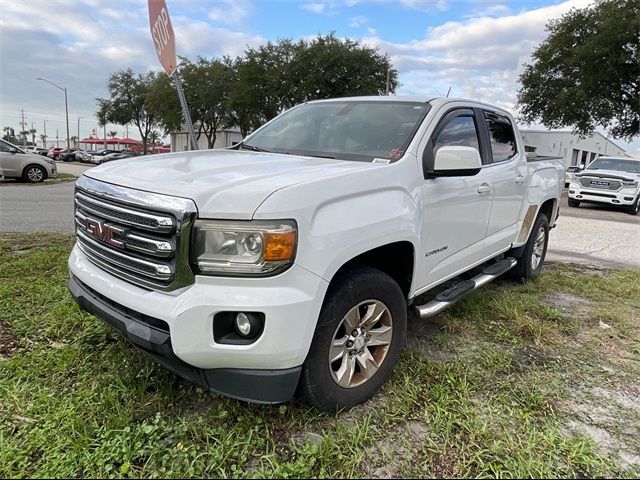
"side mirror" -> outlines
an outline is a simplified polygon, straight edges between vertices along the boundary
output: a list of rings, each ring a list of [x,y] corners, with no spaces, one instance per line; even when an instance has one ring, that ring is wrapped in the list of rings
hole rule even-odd
[[[580,170],[584,170],[585,169],[585,165],[583,164],[580,165]]]
[[[482,166],[482,162],[479,151],[475,147],[455,146],[444,146],[437,150],[434,161],[434,168],[433,175],[438,176],[468,176],[477,174]]]
[[[15,154],[19,152],[18,151],[16,148],[12,147],[10,148],[9,149],[9,153]]]

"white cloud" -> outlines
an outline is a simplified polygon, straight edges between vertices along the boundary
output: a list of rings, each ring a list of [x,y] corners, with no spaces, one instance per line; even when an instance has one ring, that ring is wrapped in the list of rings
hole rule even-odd
[[[239,0],[224,0],[216,2],[219,6],[209,9],[208,18],[214,21],[222,22],[231,25],[238,25],[245,21],[253,12],[253,9],[247,1]]]
[[[307,3],[300,5],[300,9],[301,8],[310,12],[320,14],[324,12],[325,10],[326,4],[322,3]]]
[[[349,24],[349,27],[356,28],[358,28],[368,23],[369,19],[365,16],[359,15],[360,16],[351,17]]]

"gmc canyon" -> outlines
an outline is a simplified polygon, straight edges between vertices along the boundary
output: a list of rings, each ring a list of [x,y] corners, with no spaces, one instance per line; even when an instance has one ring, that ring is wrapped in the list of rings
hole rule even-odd
[[[77,181],[75,195],[76,243],[69,258],[70,290],[79,305],[125,335],[133,345],[179,375],[219,393],[242,400],[266,403],[286,402],[297,392],[318,409],[347,408],[370,399],[387,379],[398,360],[406,335],[408,306],[426,319],[505,272],[523,280],[539,275],[546,253],[550,229],[556,221],[565,171],[560,158],[527,158],[514,118],[504,110],[478,102],[445,98],[356,97],[308,102],[283,113],[230,149],[174,153],[111,163],[88,171]],[[414,305],[417,296],[429,297],[423,305]]]

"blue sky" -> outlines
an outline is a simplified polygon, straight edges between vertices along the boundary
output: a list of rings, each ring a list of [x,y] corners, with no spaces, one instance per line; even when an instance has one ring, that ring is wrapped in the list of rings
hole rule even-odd
[[[400,94],[432,96],[443,95],[452,86],[452,95],[483,100],[513,110],[516,98],[517,78],[532,51],[545,37],[544,24],[573,8],[589,5],[590,0],[541,0],[537,1],[477,0],[315,0],[310,2],[287,0],[167,0],[177,39],[177,53],[191,58],[241,54],[247,45],[256,46],[269,40],[306,37],[334,32],[339,36],[354,38],[389,54],[401,80]],[[116,70],[130,67],[137,71],[159,68],[149,31],[146,0],[28,0],[0,0],[0,123],[18,128],[20,109],[25,109],[28,124],[34,123],[40,135],[46,119],[49,138],[56,129],[64,136],[64,101],[62,93],[35,78],[44,77],[68,88],[71,135],[77,134],[77,118],[80,117],[81,137],[86,136],[97,123],[94,117],[96,97],[105,96],[108,75]],[[124,135],[124,127],[110,125],[109,129]],[[640,150],[640,142],[634,142],[628,150]]]

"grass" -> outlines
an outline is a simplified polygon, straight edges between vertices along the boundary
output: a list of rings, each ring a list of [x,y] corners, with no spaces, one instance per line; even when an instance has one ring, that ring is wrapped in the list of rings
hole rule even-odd
[[[60,173],[58,172],[55,178],[49,178],[39,183],[32,183],[17,179],[7,179],[2,183],[0,185],[19,185],[36,186],[49,185],[68,182],[73,181],[78,178],[75,175],[67,173]]]
[[[640,270],[587,270],[583,267],[554,264],[537,281],[524,285],[502,282],[486,288],[429,322],[411,318],[406,352],[382,393],[366,404],[334,415],[320,413],[297,400],[281,406],[257,406],[222,398],[178,378],[141,355],[95,318],[79,310],[66,292],[66,259],[73,239],[59,234],[6,234],[0,237],[0,477],[285,477],[550,477],[639,476],[640,448]]]

